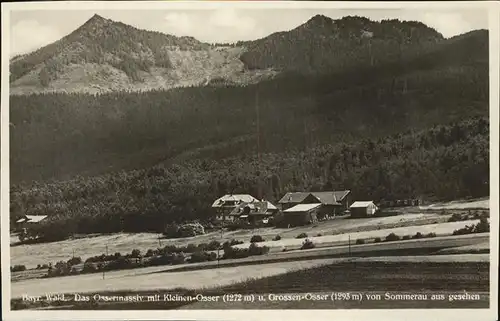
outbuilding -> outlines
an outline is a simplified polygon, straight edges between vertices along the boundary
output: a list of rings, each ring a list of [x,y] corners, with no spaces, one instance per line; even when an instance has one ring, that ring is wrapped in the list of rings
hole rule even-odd
[[[317,222],[317,216],[322,205],[321,203],[315,203],[311,204],[299,204],[283,211],[283,220],[285,225],[294,226],[300,226],[310,224]]]
[[[377,212],[378,208],[373,202],[374,201],[355,201],[350,207],[351,218],[352,217],[357,217],[355,218],[364,217],[368,217],[372,216]]]

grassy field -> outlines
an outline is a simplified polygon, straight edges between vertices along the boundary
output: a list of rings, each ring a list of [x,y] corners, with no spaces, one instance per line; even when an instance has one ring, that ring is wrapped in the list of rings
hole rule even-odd
[[[393,233],[400,236],[409,235],[413,235],[420,231],[423,234],[434,233],[439,236],[452,234],[454,230],[464,227],[464,226],[477,223],[480,220],[467,220],[469,221],[450,222],[417,226],[410,226],[384,229],[380,229],[362,232],[358,232],[334,235],[310,236],[309,239],[314,242],[317,247],[328,247],[348,244],[350,238],[351,245],[355,243],[357,239],[372,239],[378,237],[384,239],[388,234]],[[270,247],[271,251],[281,251],[285,249],[289,250],[294,249],[300,249],[305,239],[295,239],[289,238],[276,241],[272,241],[259,242],[259,246],[266,246]],[[237,245],[234,246],[242,248],[248,247],[250,243],[249,242]]]
[[[462,209],[489,209],[490,207],[489,203],[490,203],[488,198],[484,198],[482,199],[476,199],[468,201],[455,201],[443,203],[438,203],[426,206],[421,206],[420,209],[425,210],[432,210],[453,209],[457,210]]]
[[[245,295],[261,295],[291,293],[297,294],[312,293],[342,293],[361,294],[365,299],[360,301],[343,299],[334,302],[327,300],[312,302],[303,298],[299,302],[300,308],[394,308],[489,307],[489,256],[480,254],[475,255],[415,257],[391,257],[323,260],[315,262],[304,262],[291,268],[280,267],[275,264],[263,265],[245,270],[239,269],[219,269],[215,271],[204,271],[203,286],[195,283],[198,279],[195,273],[186,272],[182,275],[156,274],[156,287],[152,287],[148,290],[130,284],[128,289],[113,287],[113,293],[101,287],[100,295],[139,295],[143,296],[158,294],[162,296],[167,293],[192,296],[197,294],[218,295],[235,293]],[[160,300],[148,302],[99,302],[93,304],[69,301],[58,304],[70,309],[162,309],[177,308],[210,309],[245,308],[249,309],[278,308],[293,308],[292,302],[279,302],[268,300],[256,303],[240,302],[225,303],[221,302],[195,302],[190,304]],[[474,294],[481,292],[480,299],[457,302],[445,300],[437,303],[430,300],[418,301],[391,301],[392,306],[386,300],[368,301],[365,295],[384,292],[400,293],[416,292],[429,294],[455,292],[464,293],[464,291]],[[13,305],[14,309],[33,308],[44,304],[31,304],[14,299]],[[80,289],[68,293],[81,293],[90,292],[94,294],[97,290],[87,291],[84,283]],[[27,294],[36,295],[30,290]],[[244,273],[246,278],[241,280]]]
[[[100,235],[95,236],[49,243],[10,246],[11,265],[24,265],[28,268],[33,268],[40,264],[55,263],[62,260],[66,261],[74,255],[84,258],[105,253],[107,249],[110,254],[116,252],[129,253],[134,249],[138,249],[144,252],[148,249],[154,249],[168,245],[181,245],[207,243],[213,240],[222,241],[234,239],[248,242],[252,235],[260,235],[267,239],[271,239],[279,234],[283,239],[293,239],[301,233],[306,233],[310,236],[323,235],[338,235],[344,233],[356,233],[365,231],[440,223],[446,222],[451,215],[451,209],[444,213],[429,210],[421,213],[408,213],[396,216],[359,219],[340,218],[322,222],[313,225],[288,229],[268,228],[263,228],[251,230],[226,231],[221,239],[221,232],[214,232],[192,238],[170,239],[158,239],[161,235],[149,233]],[[12,237],[10,242],[16,242],[16,238]],[[291,240],[291,244],[297,243]]]
[[[490,253],[490,243],[488,242],[483,242],[481,243],[457,247],[443,249],[438,251],[438,254],[461,254],[468,253],[466,254],[481,253]]]
[[[37,279],[15,282],[11,283],[12,297],[20,297],[24,294],[33,295],[42,295],[53,292],[62,293],[81,293],[126,290],[140,290],[181,288],[195,289],[205,286],[210,287],[226,285],[236,282],[240,282],[249,278],[260,278],[272,275],[285,273],[291,270],[297,269],[308,268],[323,264],[332,263],[331,258],[321,260],[278,263],[248,266],[182,272],[162,273],[154,273],[166,269],[150,268],[148,272],[142,271],[136,273],[130,270],[107,272],[104,279],[102,273],[71,276],[57,278]]]

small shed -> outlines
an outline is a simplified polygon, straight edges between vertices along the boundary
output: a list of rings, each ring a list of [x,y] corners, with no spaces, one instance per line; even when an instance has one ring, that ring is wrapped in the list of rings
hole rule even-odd
[[[372,216],[377,212],[378,208],[373,202],[374,201],[355,201],[350,207],[351,217],[368,217]]]
[[[284,217],[284,224],[292,226],[298,226],[305,225],[317,222],[317,218],[318,212],[321,207],[322,203],[314,203],[312,204],[299,204],[283,211]]]

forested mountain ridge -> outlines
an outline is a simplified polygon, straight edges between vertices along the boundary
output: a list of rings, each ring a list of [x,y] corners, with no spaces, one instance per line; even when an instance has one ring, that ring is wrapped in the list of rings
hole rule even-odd
[[[140,93],[119,92],[100,95],[68,94],[48,94],[10,97],[11,141],[11,178],[13,182],[23,182],[68,179],[76,175],[97,175],[113,171],[143,168],[187,154],[221,158],[242,153],[256,154],[258,136],[262,152],[276,152],[309,147],[313,144],[331,144],[350,139],[376,135],[386,135],[410,128],[416,129],[472,117],[488,115],[488,32],[476,31],[463,36],[447,40],[431,51],[415,57],[403,57],[401,62],[390,63],[323,75],[286,72],[275,78],[244,87],[224,85],[218,87],[206,86]],[[259,128],[257,128],[257,112],[259,112]]]
[[[147,169],[108,174],[95,177],[77,177],[71,180],[42,184],[36,184],[28,188],[15,185],[11,186],[11,220],[22,214],[50,214],[49,218],[37,227],[38,232],[49,240],[60,240],[74,233],[163,231],[164,224],[189,220],[209,220],[213,214],[210,207],[214,199],[226,193],[248,193],[276,202],[286,191],[319,191],[337,189],[351,189],[356,199],[371,199],[375,200],[420,197],[448,200],[471,196],[480,197],[489,195],[489,124],[487,119],[478,117],[444,126],[440,125],[421,131],[410,130],[383,138],[373,139],[368,138],[347,144],[343,143],[283,153],[268,153],[258,156],[241,155],[220,160],[195,159],[172,165],[158,165]]]
[[[419,22],[392,20],[383,20],[379,22],[375,22],[363,17],[349,16],[337,20],[321,15],[316,15],[305,23],[289,31],[275,33],[262,39],[244,43],[247,50],[241,55],[241,59],[249,69],[261,69],[272,68],[280,70],[293,70],[303,72],[319,72],[326,73],[363,65],[371,66],[400,60],[403,55],[407,56],[431,48],[438,43],[444,40],[443,36],[435,30]]]
[[[58,41],[28,54],[12,58],[10,65],[11,94],[22,94],[56,92],[102,93],[116,91],[144,91],[210,84],[217,85],[223,84],[246,85],[264,80],[286,71],[305,73],[323,73],[344,71],[354,66],[371,66],[398,61],[404,56],[417,55],[432,48],[445,40],[438,32],[421,23],[392,20],[376,22],[360,17],[346,17],[336,20],[320,15],[313,17],[305,23],[289,31],[276,33],[262,39],[229,45],[206,44],[191,37],[178,37],[151,31],[142,30],[95,15],[73,32]]]

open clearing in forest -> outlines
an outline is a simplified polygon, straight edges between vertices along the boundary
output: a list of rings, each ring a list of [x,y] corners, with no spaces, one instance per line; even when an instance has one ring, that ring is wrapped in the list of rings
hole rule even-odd
[[[168,245],[181,245],[207,243],[213,240],[222,241],[234,239],[248,242],[252,235],[260,235],[269,240],[279,235],[284,239],[291,239],[291,243],[296,244],[293,240],[298,234],[305,233],[313,237],[319,234],[331,236],[335,234],[352,233],[389,228],[441,223],[446,222],[451,215],[451,210],[456,208],[460,210],[471,204],[476,208],[482,208],[488,210],[489,200],[481,200],[473,202],[454,202],[448,203],[447,212],[433,210],[437,208],[427,207],[420,212],[416,212],[418,208],[403,209],[406,213],[395,216],[359,219],[339,218],[321,222],[313,225],[287,229],[273,228],[260,228],[252,230],[225,231],[221,239],[221,232],[216,231],[195,237],[175,239],[158,239],[162,235],[151,233],[137,233],[133,234],[121,233],[106,235],[99,235],[48,243],[10,246],[11,265],[24,265],[28,268],[33,268],[40,264],[55,263],[62,260],[66,261],[74,255],[79,256],[83,259],[105,253],[107,249],[110,254],[117,252],[124,254],[129,253],[134,249],[140,249],[143,253],[149,249],[154,249]],[[13,236],[10,243],[17,242],[17,238]]]

